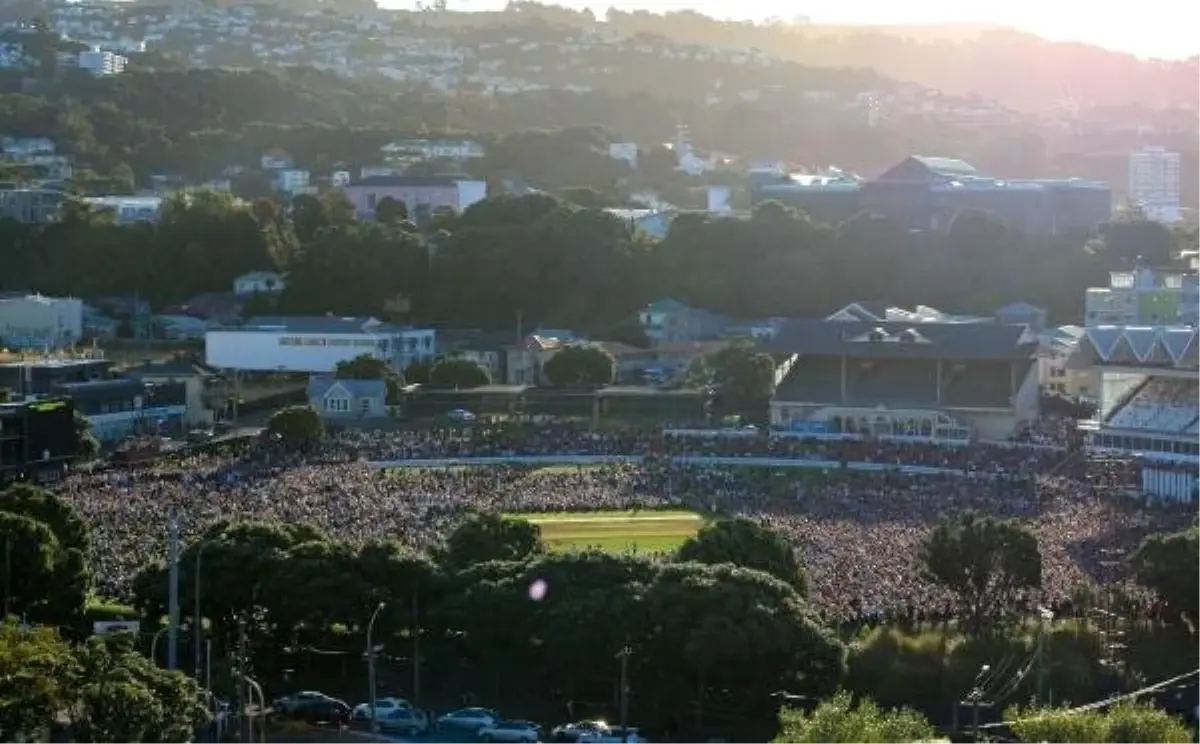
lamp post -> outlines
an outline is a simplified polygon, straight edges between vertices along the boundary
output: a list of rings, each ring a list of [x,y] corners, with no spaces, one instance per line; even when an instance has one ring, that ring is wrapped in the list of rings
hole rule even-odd
[[[370,618],[367,628],[366,636],[367,652],[369,693],[371,709],[370,713],[373,732],[378,730],[378,723],[376,715],[376,683],[375,662],[373,638],[373,628],[380,612],[384,608],[386,602],[379,602]]]
[[[208,544],[207,540],[198,543],[194,564],[193,591],[193,631],[194,653],[194,673],[197,681],[201,681],[201,651],[204,635],[202,624],[201,605],[201,570],[203,553]]]

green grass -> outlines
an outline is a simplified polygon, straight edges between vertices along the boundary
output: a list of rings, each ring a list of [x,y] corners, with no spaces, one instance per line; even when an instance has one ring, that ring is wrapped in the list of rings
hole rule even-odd
[[[581,550],[594,548],[613,553],[662,553],[674,551],[685,541],[696,534],[705,521],[701,515],[688,511],[640,511],[561,512],[557,513],[523,513],[508,515],[533,522],[541,528],[543,540],[551,551]]]

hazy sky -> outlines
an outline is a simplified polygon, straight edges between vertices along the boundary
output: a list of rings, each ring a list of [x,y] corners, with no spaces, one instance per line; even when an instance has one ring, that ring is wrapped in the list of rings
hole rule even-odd
[[[639,8],[661,11],[691,8],[714,17],[756,19],[777,16],[786,20],[802,14],[815,22],[857,24],[991,23],[1019,28],[1053,40],[1081,41],[1146,57],[1177,59],[1200,53],[1196,21],[1200,19],[1200,4],[1193,0],[1136,0],[1132,2],[1088,2],[1081,0],[852,0],[821,2],[811,0],[551,0],[558,4],[579,8],[589,7],[600,16],[611,5],[625,10]],[[449,0],[452,10],[492,10],[504,7],[506,0]],[[412,7],[412,0],[380,0],[385,7]]]

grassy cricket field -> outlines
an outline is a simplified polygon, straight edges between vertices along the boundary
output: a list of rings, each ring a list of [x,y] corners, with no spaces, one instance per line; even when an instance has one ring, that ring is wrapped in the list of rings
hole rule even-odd
[[[640,511],[567,512],[563,513],[520,513],[508,515],[530,521],[541,528],[543,541],[550,550],[557,551],[582,550],[594,548],[613,553],[663,553],[675,550],[687,539],[694,536],[704,524],[704,517],[691,511]]]

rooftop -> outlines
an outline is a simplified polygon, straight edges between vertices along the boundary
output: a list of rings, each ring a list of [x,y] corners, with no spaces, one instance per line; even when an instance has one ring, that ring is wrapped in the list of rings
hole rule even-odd
[[[774,339],[764,343],[763,347],[768,353],[822,356],[928,358],[966,360],[1001,359],[1027,359],[1036,351],[1037,341],[1023,326],[991,323],[925,322],[915,324],[911,321],[794,320],[784,325]]]
[[[376,318],[370,317],[339,316],[327,315],[325,316],[257,316],[247,319],[245,323],[239,326],[225,327],[217,330],[226,331],[260,332],[267,331],[287,331],[299,333],[351,333],[355,334],[370,333],[374,334],[399,333],[408,330],[413,330],[413,326],[403,326],[386,323]]]

